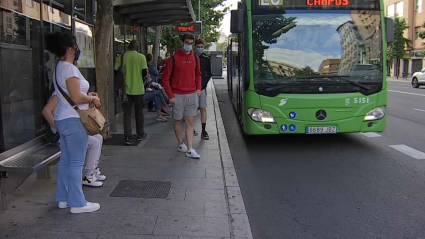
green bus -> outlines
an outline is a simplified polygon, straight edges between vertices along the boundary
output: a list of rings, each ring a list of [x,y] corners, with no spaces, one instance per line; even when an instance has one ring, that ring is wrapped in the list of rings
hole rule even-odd
[[[386,127],[387,87],[386,76],[386,56],[387,42],[394,41],[394,20],[384,17],[384,7],[383,0],[244,0],[238,4],[238,9],[231,11],[231,35],[229,39],[227,51],[227,83],[230,96],[240,123],[245,133],[249,135],[294,134],[329,134],[355,132],[383,132]]]

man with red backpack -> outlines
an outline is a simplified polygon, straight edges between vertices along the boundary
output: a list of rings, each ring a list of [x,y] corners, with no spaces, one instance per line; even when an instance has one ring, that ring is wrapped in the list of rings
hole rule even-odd
[[[185,34],[180,38],[183,43],[183,48],[176,51],[174,55],[168,59],[164,68],[162,78],[163,86],[173,106],[174,130],[179,144],[178,149],[180,152],[184,152],[189,157],[199,159],[200,157],[197,152],[193,149],[194,127],[194,118],[197,114],[202,85],[201,80],[202,75],[200,69],[199,58],[193,52],[193,46],[195,39],[193,35],[189,34]],[[187,147],[183,141],[182,128],[182,122],[183,118],[186,124]]]

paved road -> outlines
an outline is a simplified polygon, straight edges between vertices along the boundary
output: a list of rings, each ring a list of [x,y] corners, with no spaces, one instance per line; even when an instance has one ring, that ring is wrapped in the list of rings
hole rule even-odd
[[[407,82],[390,82],[388,128],[384,134],[354,134],[314,136],[301,135],[295,136],[280,136],[245,138],[237,123],[234,112],[229,100],[224,80],[214,80],[223,119],[237,174],[253,234],[255,239],[287,238],[425,238],[425,154],[421,152],[425,135],[425,89],[412,89]]]

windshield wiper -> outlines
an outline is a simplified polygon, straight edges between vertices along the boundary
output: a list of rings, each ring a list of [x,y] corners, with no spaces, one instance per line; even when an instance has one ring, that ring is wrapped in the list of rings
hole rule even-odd
[[[318,78],[336,78],[340,80],[342,80],[351,84],[359,87],[369,91],[371,89],[367,86],[352,80],[346,78],[351,76],[339,75],[333,75],[335,76],[331,76],[315,77]]]
[[[272,87],[267,88],[266,90],[267,92],[274,91],[290,87],[294,86],[298,86],[302,85],[301,82],[292,82],[284,85],[280,85]]]

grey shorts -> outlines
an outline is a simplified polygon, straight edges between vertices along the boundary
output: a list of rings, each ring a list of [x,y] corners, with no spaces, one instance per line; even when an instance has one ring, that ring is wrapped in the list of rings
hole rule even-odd
[[[199,102],[199,98],[197,92],[191,94],[181,95],[175,94],[175,102],[173,105],[173,115],[172,115],[175,120],[182,120],[184,116],[188,116],[195,117],[196,116],[198,112]]]
[[[207,96],[206,89],[205,89],[201,91],[201,94],[199,98],[199,108],[206,108],[207,106]]]

